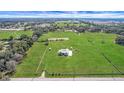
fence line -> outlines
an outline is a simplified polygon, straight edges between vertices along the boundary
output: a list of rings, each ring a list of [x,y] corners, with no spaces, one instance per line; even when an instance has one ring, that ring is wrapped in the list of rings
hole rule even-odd
[[[42,56],[38,66],[35,72],[36,74],[37,72],[38,71],[41,64],[46,53],[47,49],[47,46]]]

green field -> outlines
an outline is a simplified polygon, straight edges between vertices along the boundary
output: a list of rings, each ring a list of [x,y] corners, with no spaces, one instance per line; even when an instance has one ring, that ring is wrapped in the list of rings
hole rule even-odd
[[[38,42],[35,42],[33,46],[29,50],[27,53],[27,56],[22,60],[22,64],[18,65],[17,68],[16,75],[15,73],[14,77],[37,77],[41,76],[42,70],[46,70],[46,77],[70,77],[74,76],[78,77],[83,76],[93,76],[91,77],[99,76],[103,77],[107,76],[111,77],[112,76],[124,76],[122,75],[118,75],[121,74],[124,72],[124,56],[123,58],[124,51],[124,47],[116,44],[114,42],[115,37],[116,39],[116,35],[115,34],[95,33],[90,33],[88,32],[79,34],[71,32],[50,32],[47,34],[45,34],[39,38]],[[57,53],[58,50],[64,48],[71,48],[69,47],[73,47],[73,56],[69,57],[58,56]],[[48,46],[45,46],[43,41],[51,37],[67,37],[70,39],[67,41],[62,41],[50,42]],[[37,68],[40,62],[41,62],[41,63],[37,72],[36,71]],[[50,51],[49,52],[48,48],[49,48],[53,49]],[[45,49],[46,51],[45,56],[44,53]],[[44,55],[44,58],[41,57]],[[42,58],[42,62],[41,61]]]
[[[0,39],[6,39],[10,37],[11,36],[15,37],[13,38],[19,37],[23,34],[25,34],[29,36],[31,36],[33,32],[31,31],[0,31]]]
[[[81,27],[85,26],[83,27],[88,26],[88,24],[82,23],[78,24],[80,23],[75,24],[77,23],[74,24],[73,22],[69,21],[57,21],[57,23],[56,21],[54,25],[57,25],[58,27],[71,26],[77,26],[75,27],[83,26]]]

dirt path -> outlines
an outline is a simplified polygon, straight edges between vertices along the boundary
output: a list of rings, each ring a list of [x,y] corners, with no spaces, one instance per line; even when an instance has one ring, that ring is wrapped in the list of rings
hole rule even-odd
[[[40,78],[45,78],[45,71],[43,71]]]
[[[34,79],[30,78],[12,78],[9,80],[14,81],[124,81],[124,78],[116,78],[118,77],[114,78],[110,77],[112,78],[43,78],[39,77],[41,78],[32,78]]]

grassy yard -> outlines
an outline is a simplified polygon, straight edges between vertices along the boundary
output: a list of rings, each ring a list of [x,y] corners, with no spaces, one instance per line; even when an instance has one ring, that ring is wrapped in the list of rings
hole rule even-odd
[[[11,36],[16,37],[14,38],[21,36],[23,34],[27,34],[25,35],[31,36],[33,32],[31,31],[0,31],[0,39],[5,39],[10,37]]]
[[[28,54],[22,61],[22,64],[21,64],[17,66],[17,71],[14,77],[37,77],[41,76],[42,70],[46,70],[46,77],[70,77],[74,76],[78,77],[83,76],[93,76],[91,77],[99,76],[103,77],[107,76],[111,77],[112,76],[118,76],[115,74],[119,74],[124,72],[124,56],[123,58],[124,51],[124,47],[116,44],[114,44],[114,40],[116,37],[117,36],[113,34],[97,33],[89,33],[89,32],[78,34],[70,32],[51,32],[47,34],[45,34],[39,38],[38,42],[35,42],[33,46],[29,49]],[[64,48],[71,48],[69,47],[73,47],[73,55],[72,57],[68,57],[58,56],[57,53],[58,50]],[[50,42],[48,46],[45,46],[42,41],[42,40],[52,37],[67,37],[70,39],[67,41],[62,41]],[[46,52],[43,59],[39,69],[38,68],[38,72],[36,72],[36,70],[40,62],[45,50]],[[45,49],[47,48],[51,48],[52,50],[50,51]],[[120,76],[122,75],[117,75]]]

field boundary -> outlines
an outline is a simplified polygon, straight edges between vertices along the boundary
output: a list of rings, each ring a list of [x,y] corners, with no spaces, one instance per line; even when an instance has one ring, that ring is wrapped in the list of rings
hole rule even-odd
[[[107,58],[104,53],[101,53],[106,60],[117,70],[120,74],[124,74],[118,69],[118,67],[113,64],[112,61]]]
[[[105,61],[106,59],[108,63],[109,62],[121,75],[123,75],[124,73],[121,72],[118,68],[118,67],[113,64],[111,60],[107,57],[106,56],[104,53],[100,52],[100,50],[97,46],[96,50],[105,58]],[[88,41],[91,45],[95,45],[91,42],[93,41],[88,40]]]
[[[42,62],[47,50],[47,46],[46,49],[44,51],[43,55],[42,55],[38,66],[35,72],[36,73],[37,73]]]
[[[87,77],[75,78],[43,78],[39,77],[41,78],[35,78],[32,80],[32,78],[11,78],[10,81],[120,81],[124,81],[124,78],[113,77],[107,78],[100,78],[96,77],[96,78],[91,77]]]

